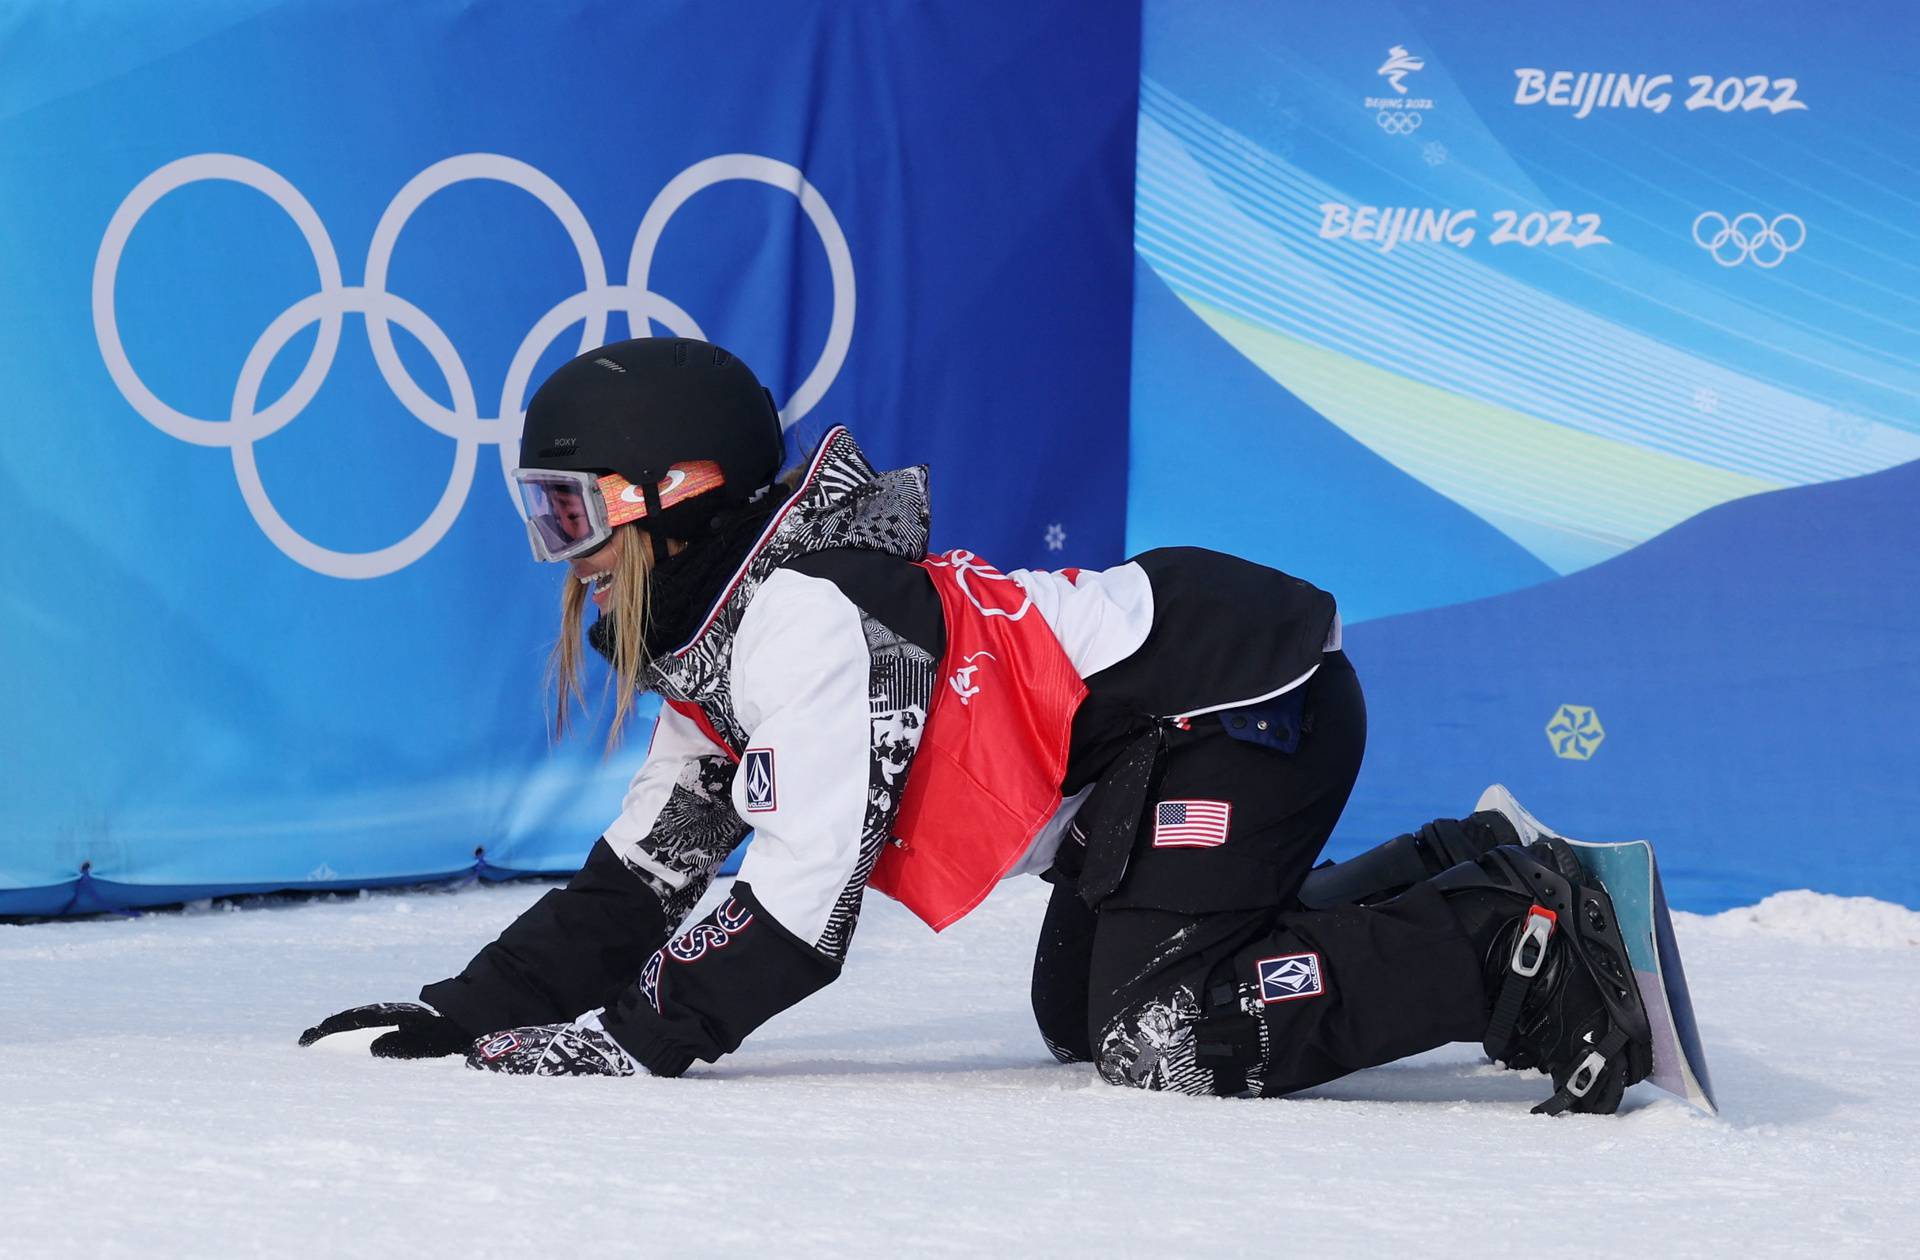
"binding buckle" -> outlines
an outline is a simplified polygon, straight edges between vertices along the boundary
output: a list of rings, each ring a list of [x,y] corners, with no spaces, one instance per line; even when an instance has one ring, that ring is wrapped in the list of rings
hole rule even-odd
[[[1502,981],[1483,1042],[1483,1048],[1490,1059],[1501,1061],[1507,1059],[1516,1026],[1527,994],[1533,987],[1531,983],[1543,967],[1551,934],[1557,924],[1557,915],[1542,905],[1531,905],[1521,931],[1517,934],[1510,956],[1506,975]]]
[[[1597,1050],[1592,1049],[1566,1081],[1565,1090],[1575,1098],[1583,1098],[1588,1094],[1604,1072],[1606,1067],[1606,1058]]]
[[[1537,975],[1545,961],[1548,942],[1557,923],[1557,915],[1545,907],[1535,904],[1529,908],[1526,924],[1515,940],[1510,962],[1510,971],[1522,977],[1531,978]]]

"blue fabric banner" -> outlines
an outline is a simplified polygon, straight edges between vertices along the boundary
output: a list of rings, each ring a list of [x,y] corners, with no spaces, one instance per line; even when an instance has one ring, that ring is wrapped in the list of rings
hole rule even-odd
[[[23,5],[0,20],[0,251],[10,290],[0,334],[11,398],[0,476],[12,537],[0,554],[1,746],[0,914],[59,913],[252,888],[361,885],[458,873],[572,869],[613,812],[645,739],[604,760],[594,732],[549,749],[541,680],[561,576],[532,562],[506,484],[525,398],[549,370],[585,348],[632,334],[697,335],[722,343],[752,363],[781,403],[795,457],[832,423],[848,423],[877,463],[934,465],[935,545],[966,544],[1004,566],[1113,562],[1123,536],[1131,198],[1139,38],[1137,9],[992,0],[960,10],[881,3],[328,4],[230,1],[187,6]]]
[[[1597,840],[1655,840],[1678,905],[1714,909],[1794,886],[1920,902],[1910,838],[1920,802],[1907,729],[1920,704],[1920,310],[1920,133],[1904,123],[1910,14],[1889,0],[1819,12],[1686,5],[1427,7],[1364,0],[1325,10],[1244,0],[1156,1],[1146,7],[1137,193],[1135,366],[1128,546],[1202,542],[1276,564],[1337,593],[1372,712],[1369,759],[1337,840],[1342,852],[1470,808],[1483,785],[1502,778],[1546,820]]]

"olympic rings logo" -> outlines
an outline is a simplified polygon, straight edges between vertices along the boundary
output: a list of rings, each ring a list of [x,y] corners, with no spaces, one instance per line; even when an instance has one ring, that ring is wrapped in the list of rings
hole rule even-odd
[[[1697,216],[1691,229],[1694,243],[1709,252],[1716,262],[1723,267],[1733,267],[1749,261],[1759,268],[1770,269],[1776,267],[1804,244],[1807,235],[1804,223],[1798,216],[1788,213],[1779,214],[1770,223],[1758,212],[1745,212],[1731,219],[1717,212],[1707,211]]]
[[[1382,110],[1376,114],[1376,124],[1389,134],[1405,136],[1411,134],[1422,126],[1423,116],[1420,111],[1400,112]]]
[[[648,287],[654,255],[669,219],[695,194],[720,182],[757,181],[792,194],[820,238],[829,264],[833,301],[827,339],[818,360],[779,412],[788,427],[813,409],[837,377],[851,344],[855,305],[854,265],[844,233],[821,193],[791,164],[750,153],[723,154],[695,163],[667,183],[644,213],[631,247],[625,284],[610,284],[599,245],[581,210],[557,183],[529,164],[499,154],[469,153],[437,162],[403,185],[379,220],[372,237],[362,285],[346,285],[332,241],[313,206],[282,176],[256,161],[230,154],[207,153],[178,159],[149,174],[125,198],[109,222],[96,258],[92,287],[93,327],[109,373],[123,396],[146,421],[183,442],[229,449],[242,496],[260,529],[285,555],[311,570],[337,578],[362,579],[391,575],[426,555],[446,534],[466,504],[483,444],[496,443],[511,502],[520,507],[511,485],[530,377],[543,353],[574,323],[583,323],[579,353],[605,344],[608,315],[624,314],[633,336],[652,335],[655,320],[676,336],[708,339],[691,314]],[[271,320],[243,362],[226,420],[190,416],[159,399],[136,373],[122,344],[115,308],[115,285],[122,254],[135,227],[153,205],[178,188],[210,179],[236,182],[266,195],[294,221],[313,256],[320,288]],[[311,403],[333,364],[344,314],[362,315],[377,365],[388,388],[413,417],[456,443],[453,469],[441,497],[424,522],[397,543],[369,552],[333,551],[302,536],[283,518],[265,492],[253,445],[289,424]],[[511,184],[538,199],[564,227],[582,267],[583,287],[537,319],[514,353],[494,416],[482,416],[468,370],[446,334],[424,311],[385,289],[393,249],[411,215],[431,196],[458,183],[482,180]],[[311,356],[285,394],[262,407],[258,392],[272,361],[303,328],[319,325]],[[411,378],[396,352],[390,324],[397,324],[421,342],[445,380],[454,405],[442,406]]]

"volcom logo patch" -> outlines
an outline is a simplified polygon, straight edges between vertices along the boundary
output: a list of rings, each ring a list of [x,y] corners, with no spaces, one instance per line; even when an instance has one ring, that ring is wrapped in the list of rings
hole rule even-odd
[[[1259,960],[1255,965],[1261,1003],[1268,1004],[1316,996],[1324,991],[1319,956],[1310,952]]]
[[[493,1061],[518,1048],[520,1044],[516,1036],[511,1032],[500,1034],[487,1042],[481,1049],[482,1058],[488,1061]]]
[[[777,804],[774,753],[770,748],[747,749],[743,759],[741,772],[746,776],[745,809],[749,812],[767,812],[776,810]]]

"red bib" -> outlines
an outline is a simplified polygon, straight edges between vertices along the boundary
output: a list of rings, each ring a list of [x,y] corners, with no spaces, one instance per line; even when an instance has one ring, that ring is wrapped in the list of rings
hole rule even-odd
[[[962,549],[921,561],[941,598],[948,639],[935,694],[894,825],[896,842],[886,847],[871,874],[870,885],[897,899],[938,932],[979,904],[1027,850],[1061,803],[1072,719],[1088,689],[1021,584]]]

